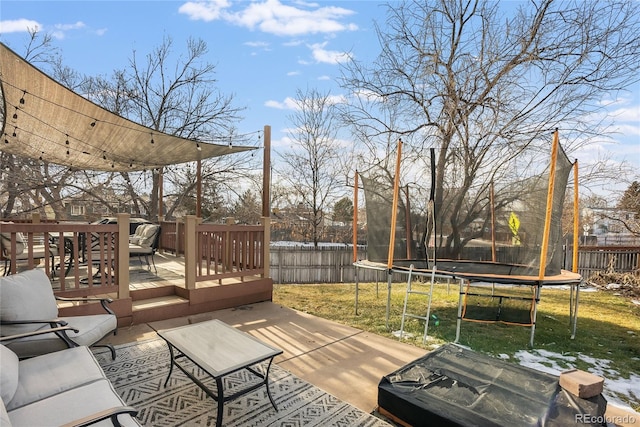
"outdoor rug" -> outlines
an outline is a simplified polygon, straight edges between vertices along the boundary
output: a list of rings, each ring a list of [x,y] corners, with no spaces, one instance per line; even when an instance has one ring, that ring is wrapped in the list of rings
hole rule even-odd
[[[161,338],[151,340],[117,346],[117,359],[112,361],[109,352],[102,349],[93,350],[97,359],[116,390],[127,404],[139,410],[138,419],[144,426],[215,426],[217,403],[177,368],[174,369],[167,387],[163,387],[170,365],[168,346]],[[386,422],[347,403],[302,380],[274,363],[269,372],[269,384],[272,395],[278,407],[278,412],[272,407],[264,386],[224,404],[223,426],[338,426],[389,427]],[[224,388],[226,396],[239,386],[243,388],[257,379],[245,369],[224,378]],[[191,370],[215,392],[215,382],[195,366]]]

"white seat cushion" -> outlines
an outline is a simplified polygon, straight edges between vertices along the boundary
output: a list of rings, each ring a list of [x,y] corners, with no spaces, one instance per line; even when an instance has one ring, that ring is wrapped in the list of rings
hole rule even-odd
[[[60,319],[67,322],[69,326],[73,327],[79,330],[78,334],[71,330],[67,330],[68,337],[78,345],[82,345],[91,346],[117,328],[117,317],[110,314],[100,314],[98,315],[93,315],[66,317],[61,317]],[[65,342],[56,335],[52,333],[50,334],[40,335],[12,341],[6,345],[22,358],[36,356],[47,353],[58,351],[67,348]]]
[[[18,386],[19,366],[19,361],[17,355],[3,345],[0,345],[0,395],[3,402],[8,403],[14,398]]]
[[[44,320],[55,319],[58,315],[58,308],[49,279],[43,270],[34,269],[17,274],[0,278],[0,319],[4,321],[31,320]],[[6,336],[40,329],[44,325],[17,325],[13,326],[3,325],[2,334]]]
[[[11,411],[34,402],[66,391],[81,385],[106,378],[96,359],[87,347],[77,347],[63,351],[59,351],[28,359],[22,360],[19,365],[19,379],[14,396],[6,405],[7,410]]]
[[[113,388],[108,380],[100,380],[69,390],[64,393],[51,396],[33,403],[7,412],[13,427],[23,426],[28,427],[47,425],[46,420],[55,420],[55,425],[62,425],[99,412],[107,408],[125,405]],[[123,415],[118,418],[123,426],[140,426],[133,418],[127,415]],[[98,426],[113,426],[109,419],[93,425]]]

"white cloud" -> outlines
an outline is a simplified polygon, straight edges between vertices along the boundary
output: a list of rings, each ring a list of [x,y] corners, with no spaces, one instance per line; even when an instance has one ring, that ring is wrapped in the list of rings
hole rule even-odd
[[[178,9],[179,13],[185,14],[192,20],[201,20],[208,22],[220,19],[224,19],[224,10],[230,7],[230,2],[226,0],[211,0],[207,1],[202,1],[188,2],[184,4]]]
[[[307,34],[328,33],[358,30],[357,24],[349,23],[342,23],[344,18],[354,14],[353,10],[332,6],[321,7],[316,3],[307,3],[299,2],[297,6],[285,5],[278,0],[267,0],[260,2],[251,2],[244,9],[237,12],[229,12],[230,2],[226,0],[211,0],[207,1],[192,1],[185,3],[179,8],[179,12],[187,15],[191,20],[203,20],[208,22],[219,19],[250,29],[281,36],[294,36]]]
[[[4,34],[18,32],[26,32],[32,30],[39,31],[42,29],[42,25],[36,21],[27,19],[18,19],[16,20],[6,20],[0,21],[0,33]]]
[[[296,76],[302,74],[298,71],[291,71],[287,73],[287,76]]]
[[[272,108],[284,110],[300,110],[300,105],[299,101],[294,98],[290,97],[286,97],[283,102],[272,100],[265,102],[265,106]],[[337,104],[346,102],[346,98],[342,95],[330,95],[327,100],[329,104]]]
[[[50,33],[52,37],[62,40],[66,37],[67,32],[82,29],[86,27],[83,21],[79,21],[71,24],[56,24],[52,27],[56,30],[54,30]]]
[[[323,76],[318,77],[318,80],[323,81],[328,81],[332,79],[330,77],[326,75],[321,75]]]
[[[269,47],[269,44],[270,43],[257,41],[258,42],[245,42],[244,44],[247,46],[254,47],[265,48]]]
[[[313,58],[320,63],[336,64],[350,60],[350,55],[348,53],[344,52],[328,50],[324,49],[327,43],[327,42],[310,45],[309,48],[311,49]]]
[[[295,110],[299,109],[298,103],[295,99],[287,96],[283,102],[273,100],[269,100],[265,102],[265,106],[267,107],[284,110]]]
[[[75,30],[85,28],[86,25],[81,21],[71,24],[55,24],[54,27],[56,30],[63,31]]]

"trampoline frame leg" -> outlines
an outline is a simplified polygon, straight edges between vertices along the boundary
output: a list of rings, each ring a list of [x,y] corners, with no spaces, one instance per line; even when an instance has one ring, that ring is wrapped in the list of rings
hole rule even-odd
[[[464,289],[464,281],[461,277],[459,280],[459,295],[458,310],[456,328],[456,335],[454,343],[459,343],[460,337],[460,333],[462,317],[462,304]]]
[[[579,302],[579,290],[581,282],[580,283],[572,284],[571,287],[571,293],[572,297],[570,303],[570,310],[571,314],[570,318],[572,329],[571,339],[575,339],[577,327],[578,312]],[[574,287],[575,285],[575,297],[573,297]]]
[[[389,324],[390,316],[391,293],[392,281],[392,271],[393,270],[389,269],[387,275],[388,275],[387,282],[387,294],[386,315],[386,327],[388,331],[390,328]]]
[[[535,285],[535,295],[533,312],[532,317],[532,321],[530,339],[529,345],[532,349],[534,346],[534,342],[535,332],[537,317],[537,306],[540,299],[541,287],[543,286],[540,284]]]

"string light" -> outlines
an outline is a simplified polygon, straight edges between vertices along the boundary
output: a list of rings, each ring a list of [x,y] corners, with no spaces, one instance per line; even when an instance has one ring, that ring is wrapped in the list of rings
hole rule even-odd
[[[12,135],[13,137],[17,137],[17,133],[16,130],[17,132],[17,127],[14,127],[14,130]]]
[[[71,153],[70,141],[72,138],[77,140],[79,145],[73,150],[87,155],[96,155],[99,151],[103,151],[103,160],[108,161],[106,151],[100,149],[97,144],[102,144],[102,141],[96,141],[92,140],[86,141],[78,139],[67,133],[60,127],[56,127],[56,122],[33,114],[28,110],[23,109],[21,106],[26,104],[26,93],[43,102],[50,104],[56,108],[62,110],[85,117],[90,121],[90,126],[94,128],[98,121],[95,117],[89,116],[81,111],[76,110],[67,105],[60,104],[42,95],[31,93],[24,89],[17,86],[10,81],[6,81],[6,79],[0,79],[6,88],[15,88],[13,100],[17,98],[16,105],[8,101],[7,108],[13,106],[15,110],[12,116],[14,120],[18,120],[18,110],[27,115],[29,121],[34,120],[51,129],[58,133],[65,135],[65,140],[66,152],[69,157]],[[60,139],[52,137],[52,133],[46,131],[38,133],[28,130],[31,126],[26,130],[21,128],[24,133],[19,137],[23,138],[15,141],[23,143],[22,139],[33,137],[49,143],[52,145],[60,145]],[[121,120],[126,118],[114,115],[114,122],[105,121],[104,123],[118,128],[127,129],[134,132],[144,132],[145,130],[140,128],[141,125],[134,123],[133,126],[127,126],[126,122],[121,122]],[[112,168],[115,168],[115,163],[119,163],[119,167],[129,164],[132,168],[135,160],[130,162],[114,152],[109,154],[111,161]],[[225,137],[212,137],[211,142],[227,140],[229,148],[233,148],[233,139],[230,135]],[[5,144],[10,144],[8,131],[5,135]],[[17,126],[15,126],[13,133],[13,138],[19,138],[17,135]],[[202,147],[200,143],[196,141],[196,147],[198,151],[202,151]],[[83,151],[82,149],[87,147],[97,148],[98,150],[93,150]],[[33,156],[36,158],[47,155],[47,152],[36,153],[39,157]],[[153,131],[151,133],[151,144],[155,143]],[[246,138],[254,132],[250,132],[239,137]],[[256,131],[258,139],[261,139],[261,131]],[[55,158],[55,149],[49,155]],[[31,129],[38,129],[37,125]],[[29,149],[29,144],[26,144],[26,148]],[[175,136],[184,140],[188,139]]]

